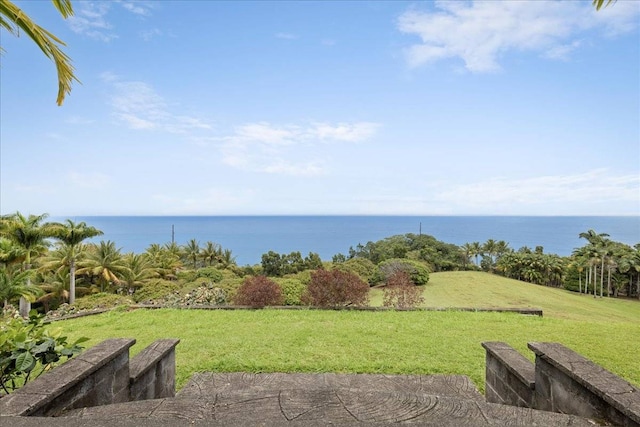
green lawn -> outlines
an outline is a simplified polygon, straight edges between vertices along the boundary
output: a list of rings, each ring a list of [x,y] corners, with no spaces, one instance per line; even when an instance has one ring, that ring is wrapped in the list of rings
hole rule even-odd
[[[133,348],[134,354],[156,339],[172,337],[182,340],[177,349],[178,387],[183,386],[192,373],[201,371],[403,373],[449,373],[469,375],[482,391],[484,387],[484,352],[480,344],[484,341],[505,341],[533,359],[525,344],[532,341],[559,341],[633,383],[640,386],[640,304],[634,301],[619,301],[581,296],[562,291],[517,282],[481,273],[441,273],[432,275],[432,281],[425,288],[426,305],[443,307],[464,306],[486,307],[495,306],[542,307],[545,313],[544,318],[505,313],[441,312],[398,312],[280,311],[276,310],[238,311],[154,310],[116,311],[100,315],[58,322],[72,338],[85,335],[91,338],[89,346],[110,337],[133,337],[139,342]]]
[[[640,320],[640,301],[606,298],[602,299],[561,289],[539,286],[482,272],[447,272],[443,273],[431,273],[429,282],[424,288],[425,307],[509,307],[542,308],[545,316],[562,319],[609,322],[613,321],[636,322]],[[374,289],[370,300],[372,305],[382,305],[382,289]]]

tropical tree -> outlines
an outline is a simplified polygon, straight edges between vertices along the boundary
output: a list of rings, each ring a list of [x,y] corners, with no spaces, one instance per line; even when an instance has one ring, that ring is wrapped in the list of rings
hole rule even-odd
[[[200,254],[204,262],[209,264],[209,266],[213,266],[213,261],[220,261],[222,257],[222,249],[220,245],[211,241],[207,241],[205,245],[202,249]]]
[[[483,247],[480,242],[474,242],[470,244],[471,246],[471,256],[473,256],[474,257],[476,266],[479,266],[479,256],[483,256]]]
[[[464,243],[460,248],[462,256],[463,262],[463,268],[466,269],[468,263],[473,253],[473,248],[472,244],[468,243]]]
[[[196,269],[197,267],[197,261],[200,257],[200,253],[201,251],[199,246],[199,242],[195,239],[191,239],[184,247],[184,254],[189,260],[193,262],[193,268]]]
[[[67,302],[70,300],[70,293],[68,287],[70,282],[69,279],[69,272],[65,270],[57,271],[44,277],[43,279],[43,283],[38,286],[44,293],[44,295],[40,296],[36,301],[43,304],[45,312],[49,311],[52,301],[55,304]]]
[[[14,300],[19,298],[23,298],[29,301],[34,301],[41,294],[41,290],[35,286],[31,286],[29,282],[30,277],[33,273],[33,270],[27,270],[21,271],[16,268],[1,267],[0,270],[0,299],[5,307]]]
[[[126,289],[129,294],[133,294],[136,290],[141,287],[151,279],[159,276],[157,269],[152,264],[148,255],[144,254],[127,253],[124,257],[124,264],[126,268],[122,271],[121,275],[120,286]]]
[[[80,267],[76,274],[87,274],[97,278],[99,283],[101,292],[105,292],[112,284],[120,285],[120,279],[126,268],[120,249],[117,249],[114,242],[110,241],[105,242],[101,241],[99,245],[93,244],[87,245],[88,249],[86,258],[82,260]]]
[[[55,238],[61,241],[67,247],[69,271],[69,303],[73,304],[75,300],[76,261],[81,252],[84,247],[81,243],[86,239],[98,236],[103,235],[103,232],[91,226],[87,226],[85,222],[76,223],[70,220],[66,220],[66,222],[59,227],[56,233]]]
[[[497,242],[493,239],[488,239],[484,244],[482,247],[483,251],[487,256],[489,261],[489,271],[492,271],[495,264],[495,256],[497,248]]]
[[[0,237],[0,263],[5,267],[17,263],[22,263],[24,259],[24,251],[16,244],[10,240],[4,237]]]
[[[593,284],[594,298],[596,295],[597,265],[599,262],[601,267],[600,274],[600,296],[602,297],[603,292],[604,272],[604,266],[606,258],[610,251],[610,240],[608,239],[609,235],[605,233],[597,233],[591,229],[586,232],[580,233],[579,237],[588,240],[587,250],[590,256],[590,266],[593,271],[594,272],[590,273]]]
[[[14,214],[6,215],[0,218],[0,234],[15,243],[20,249],[24,257],[23,266],[23,270],[29,270],[32,266],[32,258],[46,251],[49,244],[47,239],[55,236],[56,231],[59,224],[42,222],[48,217],[48,214],[23,216],[19,211]],[[20,304],[20,315],[24,317],[28,316],[31,306],[31,302],[27,299],[21,297]],[[27,277],[27,286],[31,285],[30,277]]]
[[[61,47],[65,46],[65,43],[48,31],[37,24],[10,0],[0,0],[0,26],[13,35],[18,36],[22,33],[26,34],[42,51],[47,57],[53,61],[56,67],[58,79],[58,85],[57,104],[60,105],[64,102],[65,96],[71,92],[71,85],[74,80],[79,82],[74,73],[74,69],[68,56],[62,51]],[[51,0],[54,6],[65,20],[73,14],[73,8],[70,0]]]

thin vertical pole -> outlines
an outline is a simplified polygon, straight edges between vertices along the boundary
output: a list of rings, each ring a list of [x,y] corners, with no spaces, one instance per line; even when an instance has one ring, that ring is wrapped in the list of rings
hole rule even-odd
[[[174,242],[175,236],[175,232],[174,225],[172,224],[171,241],[172,245]]]

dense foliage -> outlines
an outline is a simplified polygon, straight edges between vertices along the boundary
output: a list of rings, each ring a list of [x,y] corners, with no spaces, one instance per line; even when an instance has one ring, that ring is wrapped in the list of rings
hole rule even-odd
[[[42,313],[64,304],[87,306],[97,292],[103,294],[99,299],[101,305],[113,303],[105,296],[112,295],[112,301],[163,302],[171,300],[171,304],[191,304],[195,288],[202,288],[202,294],[194,299],[231,302],[246,276],[266,276],[274,279],[281,287],[285,305],[302,305],[303,295],[311,295],[307,288],[311,282],[311,273],[324,269],[352,274],[370,286],[382,285],[397,271],[407,271],[412,282],[418,285],[427,284],[431,272],[462,270],[480,270],[544,286],[563,287],[568,290],[600,296],[640,298],[640,244],[633,247],[610,240],[607,235],[590,230],[581,234],[586,243],[567,258],[544,252],[543,247],[512,249],[507,242],[490,239],[483,243],[473,242],[458,246],[440,241],[431,236],[420,234],[396,235],[350,248],[347,255],[336,254],[331,261],[323,263],[318,254],[311,252],[304,258],[297,250],[286,255],[271,251],[262,255],[261,263],[251,266],[238,267],[231,251],[209,241],[202,245],[194,238],[184,245],[173,243],[151,244],[143,254],[125,253],[111,240],[85,244],[85,239],[100,235],[101,231],[84,223],[68,221],[61,223],[46,222],[47,215],[23,215],[18,213],[0,217],[0,301],[5,304],[16,304],[20,299],[23,318],[31,305]],[[212,288],[219,288],[214,297]],[[82,297],[74,304],[75,296]]]
[[[9,393],[22,385],[29,380],[34,379],[50,369],[61,360],[65,360],[72,357],[81,351],[80,344],[89,339],[81,337],[72,343],[68,342],[67,337],[62,335],[62,329],[52,330],[44,326],[42,316],[33,316],[26,320],[18,316],[5,315],[0,326],[0,393]]]
[[[356,274],[337,270],[317,270],[311,274],[311,280],[305,293],[302,298],[303,302],[314,306],[325,307],[351,306],[366,306],[368,302],[369,285],[360,279]]]
[[[253,277],[247,277],[237,291],[234,297],[234,302],[236,305],[247,306],[255,308],[262,308],[266,306],[278,306],[283,305],[284,299],[280,286],[272,280],[264,276],[257,276]]]
[[[407,271],[397,270],[388,277],[384,291],[383,304],[386,307],[392,307],[398,309],[404,309],[413,308],[424,303],[424,299],[422,291],[411,279],[410,275]]]

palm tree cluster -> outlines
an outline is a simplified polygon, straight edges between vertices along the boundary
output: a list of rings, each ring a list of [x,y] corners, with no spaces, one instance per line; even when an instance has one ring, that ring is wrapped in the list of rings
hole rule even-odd
[[[602,297],[606,291],[606,296],[617,296],[621,294],[627,296],[633,296],[634,294],[640,298],[640,243],[632,247],[609,239],[609,235],[605,233],[597,233],[593,230],[589,230],[580,234],[580,238],[584,238],[587,242],[583,247],[574,250],[568,272],[571,279],[570,285],[575,288],[581,293],[590,293]]]
[[[5,306],[20,298],[20,314],[26,317],[33,302],[41,303],[45,311],[62,303],[74,303],[76,296],[93,292],[113,292],[131,294],[151,280],[156,279],[175,280],[179,270],[188,267],[197,268],[207,266],[226,268],[235,265],[235,259],[230,250],[226,250],[216,243],[208,242],[202,248],[194,238],[183,247],[172,242],[164,245],[152,244],[143,254],[124,253],[111,241],[95,243],[83,243],[88,239],[102,235],[101,231],[84,223],[67,220],[63,223],[47,222],[48,214],[25,216],[18,212],[0,217],[0,300]]]
[[[596,296],[615,296],[640,297],[640,243],[632,247],[628,245],[610,240],[608,234],[589,230],[578,235],[588,241],[585,246],[575,249],[571,257],[562,257],[555,254],[544,253],[543,247],[538,246],[533,250],[527,247],[523,247],[516,251],[510,249],[504,241],[495,242],[492,238],[483,244],[476,242],[463,244],[460,249],[466,268],[477,268],[519,280],[541,285],[564,288]]]

